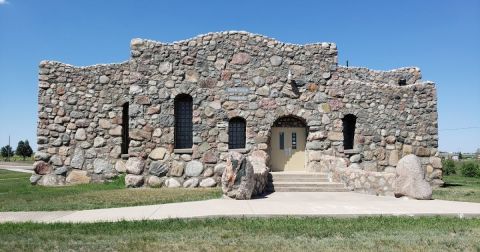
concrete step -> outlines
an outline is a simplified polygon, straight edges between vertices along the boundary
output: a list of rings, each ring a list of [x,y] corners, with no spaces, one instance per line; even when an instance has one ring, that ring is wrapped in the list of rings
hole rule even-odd
[[[271,177],[273,182],[282,181],[289,181],[308,182],[329,182],[329,180],[327,174],[317,173],[271,173],[272,177]]]
[[[328,182],[304,182],[291,181],[287,182],[274,182],[273,184],[274,188],[281,187],[315,187],[334,188],[344,188],[344,186],[342,183]]]
[[[322,173],[281,173],[271,172],[272,177],[275,178],[328,178],[328,174]]]
[[[272,181],[275,182],[327,182],[331,181],[327,178],[323,178],[315,177],[314,178],[308,177],[300,177],[296,178],[284,177],[272,177]]]
[[[349,190],[345,188],[337,188],[319,187],[275,187],[275,189],[270,191],[281,192],[348,192]]]
[[[269,191],[284,192],[345,192],[349,191],[347,190],[342,183],[330,182],[327,174],[323,173],[292,172],[271,172],[271,178],[270,185],[268,188]]]

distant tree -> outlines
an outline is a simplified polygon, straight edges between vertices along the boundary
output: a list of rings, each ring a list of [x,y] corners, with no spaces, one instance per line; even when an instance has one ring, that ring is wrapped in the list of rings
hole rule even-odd
[[[16,151],[16,155],[24,157],[23,158],[24,161],[27,158],[25,157],[30,157],[33,153],[33,151],[29,144],[28,140],[24,140],[26,141],[19,141]]]
[[[443,166],[444,175],[449,175],[456,174],[455,163],[454,161],[450,159],[442,160]]]
[[[459,160],[463,159],[463,156],[461,152],[459,152],[458,157]]]
[[[8,159],[14,155],[14,153],[10,145],[5,145],[7,146],[2,147],[0,151],[0,155],[6,160],[10,160]]]

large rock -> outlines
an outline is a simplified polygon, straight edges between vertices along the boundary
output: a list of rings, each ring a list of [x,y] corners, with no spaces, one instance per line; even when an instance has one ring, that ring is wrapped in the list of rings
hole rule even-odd
[[[201,162],[194,160],[189,162],[188,162],[185,169],[185,175],[188,177],[195,177],[200,176],[200,175],[203,171],[203,165]]]
[[[217,183],[214,178],[205,178],[207,179],[203,179],[200,183],[200,187],[212,187],[216,186]]]
[[[231,198],[242,200],[250,199],[254,190],[255,184],[253,167],[251,163],[247,161],[247,158],[243,155],[237,152],[230,152],[226,162],[226,166],[221,180],[222,186],[222,190],[225,195]]]
[[[75,138],[76,140],[80,140],[81,141],[86,140],[87,137],[86,132],[84,128],[81,128],[77,129],[77,130],[75,134]]]
[[[36,161],[33,165],[35,173],[40,175],[44,175],[50,173],[51,173],[52,170],[49,164],[43,161]]]
[[[68,175],[66,179],[66,183],[69,184],[86,184],[90,183],[91,179],[91,177],[89,177],[87,171],[79,170],[72,170]]]
[[[199,179],[197,178],[191,178],[187,180],[183,183],[183,187],[186,188],[193,188],[198,186],[199,184]]]
[[[132,157],[128,159],[126,163],[126,169],[127,173],[132,174],[138,175],[142,173],[144,169],[145,165],[145,161],[141,158],[137,157]]]
[[[162,186],[164,177],[163,179],[162,179],[156,176],[150,176],[149,178],[148,176],[147,183],[149,187],[151,187],[155,188],[160,187]]]
[[[117,160],[115,164],[115,170],[120,173],[125,173],[126,171],[126,166],[125,162],[124,162],[121,160]]]
[[[93,165],[94,169],[94,173],[100,174],[101,173],[111,172],[113,168],[112,164],[110,164],[107,160],[98,158],[94,160]]]
[[[32,185],[36,185],[38,181],[42,178],[42,176],[37,174],[32,174],[29,180],[30,180],[30,182]]]
[[[82,169],[83,164],[85,159],[84,155],[84,150],[79,147],[77,147],[74,152],[73,156],[70,162],[70,166],[77,169]]]
[[[166,149],[161,147],[160,148],[156,148],[149,154],[149,158],[150,158],[154,160],[160,160],[164,158],[166,153]]]
[[[410,154],[400,159],[397,165],[396,170],[395,190],[394,191],[395,197],[399,197],[406,196],[417,199],[421,199],[423,200],[432,198],[432,189],[429,183],[425,179],[425,174],[421,165],[420,159],[416,155]]]
[[[37,181],[37,185],[46,186],[60,186],[65,185],[65,177],[60,175],[51,174],[47,174],[47,175],[42,176],[42,178]]]
[[[180,182],[176,179],[174,178],[170,178],[165,181],[165,186],[169,188],[176,188],[181,186]]]
[[[142,175],[138,175],[128,174],[125,177],[125,183],[126,187],[139,187],[143,185],[144,181],[144,177]]]
[[[186,163],[182,161],[178,161],[174,160],[172,163],[172,166],[170,170],[169,175],[172,176],[179,177],[183,175],[185,164]]]
[[[246,53],[240,52],[241,53],[234,54],[231,61],[230,62],[231,64],[240,65],[244,65],[249,63],[250,61],[250,55]]]
[[[149,173],[156,176],[160,177],[161,176],[165,176],[167,173],[169,169],[168,165],[162,162],[158,161],[154,161],[150,163]]]

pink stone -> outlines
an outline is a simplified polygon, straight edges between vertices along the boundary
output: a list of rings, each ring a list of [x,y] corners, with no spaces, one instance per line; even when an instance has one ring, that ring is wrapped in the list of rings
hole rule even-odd
[[[233,56],[231,62],[230,62],[231,64],[242,65],[248,64],[250,60],[250,55],[246,53],[238,53],[234,55]]]

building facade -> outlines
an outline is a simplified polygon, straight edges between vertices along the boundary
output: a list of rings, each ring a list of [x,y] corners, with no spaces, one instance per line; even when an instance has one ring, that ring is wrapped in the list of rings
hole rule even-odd
[[[222,32],[203,35],[187,40],[167,44],[148,40],[136,39],[131,40],[131,59],[123,63],[80,67],[49,61],[40,62],[39,89],[38,150],[35,167],[38,175],[31,182],[47,185],[102,181],[124,172],[137,176],[134,186],[151,185],[182,186],[193,178],[197,179],[193,186],[200,184],[212,186],[219,182],[228,152],[233,150],[249,155],[263,156],[271,171],[321,172],[329,174],[331,179],[343,182],[353,190],[377,194],[390,194],[398,160],[411,152],[421,158],[428,180],[437,183],[441,182],[442,171],[438,151],[437,103],[435,83],[422,81],[420,70],[414,67],[385,71],[376,71],[363,68],[338,66],[337,47],[332,43],[301,45],[286,44],[266,37],[245,32]]]

